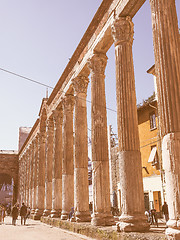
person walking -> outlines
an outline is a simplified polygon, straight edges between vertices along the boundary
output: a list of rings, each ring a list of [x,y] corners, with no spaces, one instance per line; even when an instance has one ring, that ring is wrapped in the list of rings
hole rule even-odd
[[[0,225],[2,222],[2,208],[0,204]]]
[[[18,217],[18,209],[16,204],[15,204],[12,209],[11,213],[12,217],[12,225],[16,225],[16,221]]]
[[[165,217],[165,218],[166,224],[167,222],[169,219],[169,217],[168,206],[166,202],[164,202],[164,205],[162,207],[162,211]]]
[[[3,205],[2,210],[2,221],[4,224],[4,219],[6,215],[6,209]]]
[[[23,221],[25,226],[27,212],[27,207],[24,203],[23,201],[21,208],[20,209],[21,222],[21,226],[23,223]]]
[[[156,209],[152,208],[154,209],[151,209],[151,215],[152,219],[151,217],[151,223],[149,224],[153,224],[156,223],[156,224],[158,228],[158,220],[157,216]]]

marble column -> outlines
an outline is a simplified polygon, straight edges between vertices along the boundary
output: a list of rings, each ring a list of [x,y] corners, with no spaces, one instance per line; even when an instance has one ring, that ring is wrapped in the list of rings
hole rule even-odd
[[[22,156],[19,161],[19,199],[20,197],[19,201],[20,199],[20,204],[22,204],[23,198],[23,171],[22,160]]]
[[[35,210],[37,207],[37,188],[38,178],[37,178],[39,157],[39,136],[40,138],[39,132],[36,136],[34,144],[34,166],[33,171],[34,169],[33,180],[33,196],[32,203]]]
[[[32,207],[32,166],[31,168],[32,163],[33,149],[34,145],[33,142],[32,142],[30,150],[29,163],[29,200],[28,205],[31,209]]]
[[[61,218],[62,220],[66,220],[70,211],[73,206],[74,208],[74,173],[73,152],[73,122],[73,116],[74,100],[74,96],[70,94],[67,94],[63,100],[63,151],[62,172],[62,209]]]
[[[23,200],[26,205],[26,197],[27,183],[27,149],[24,157],[24,200]]]
[[[179,195],[180,189],[180,120],[180,39],[178,27],[178,23],[175,2],[175,0],[150,0],[152,21],[153,37],[155,60],[155,67],[157,83],[158,109],[160,134],[162,138],[162,155],[163,167],[165,171],[166,189],[166,199],[169,209],[169,220],[167,224],[166,234],[168,239],[180,239],[180,199]]]
[[[54,123],[54,142],[53,161],[52,181],[52,206],[51,217],[58,217],[61,215],[62,205],[62,130],[63,116],[63,112],[62,105],[61,105],[54,111],[53,115]]]
[[[36,197],[36,204],[37,208],[36,208],[34,216],[33,215],[34,220],[38,220],[42,216],[44,209],[45,191],[45,156],[46,138],[46,133],[43,131],[41,131],[39,137],[39,156],[37,172],[37,185],[36,192],[37,190]]]
[[[35,156],[34,152],[35,146],[35,141],[34,139],[32,144],[31,159],[31,167],[30,165],[31,173],[30,185],[31,189],[31,195],[30,202],[31,214],[34,214],[35,210],[33,203],[34,199],[34,160]]]
[[[114,221],[111,213],[110,194],[109,164],[108,153],[107,121],[106,103],[105,92],[105,75],[104,73],[107,62],[107,58],[106,54],[102,53],[94,53],[94,54],[88,63],[91,73],[91,117],[92,139],[92,171],[93,193],[93,211],[91,223],[94,225],[112,225]]]
[[[45,209],[43,215],[46,216],[50,215],[52,206],[52,172],[53,154],[53,149],[54,131],[54,125],[53,118],[51,115],[47,121],[47,130],[46,147],[47,145],[46,154],[46,166],[45,177],[46,175],[45,184]]]
[[[74,197],[75,217],[76,221],[81,222],[86,222],[91,220],[89,208],[89,200],[88,177],[88,147],[87,124],[87,113],[86,102],[88,82],[89,82],[88,75],[81,75],[73,80],[73,84],[75,96],[75,148],[74,171]]]
[[[120,180],[121,197],[122,207],[122,214],[119,219],[119,223],[117,225],[119,231],[142,231],[150,229],[145,217],[143,185],[142,176],[142,171],[138,125],[136,101],[135,84],[133,60],[132,49],[134,29],[134,26],[130,17],[120,17],[115,19],[112,26],[112,35],[114,40],[115,50],[116,78],[116,88],[117,110],[118,137],[119,147],[119,158]]]
[[[25,200],[26,198],[25,203],[26,207],[28,205],[29,197],[29,163],[30,153],[30,149],[28,149],[26,153],[26,184],[25,182],[26,186],[26,190],[25,195],[26,195]]]

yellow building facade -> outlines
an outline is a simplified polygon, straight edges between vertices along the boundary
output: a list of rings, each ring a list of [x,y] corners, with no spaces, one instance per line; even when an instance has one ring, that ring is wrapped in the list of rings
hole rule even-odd
[[[161,155],[161,139],[159,133],[158,127],[157,104],[156,99],[151,101],[145,102],[142,106],[138,107],[138,123],[140,143],[140,147],[142,163],[143,184],[144,188],[145,209],[148,210],[155,208],[157,212],[161,211],[162,204],[164,201],[164,185]]]

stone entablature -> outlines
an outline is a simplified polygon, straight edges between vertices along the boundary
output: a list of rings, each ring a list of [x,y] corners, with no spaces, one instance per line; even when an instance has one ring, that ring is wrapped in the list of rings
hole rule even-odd
[[[146,0],[104,0],[98,10],[49,98],[43,99],[38,119],[21,149],[19,153],[20,175],[20,200],[33,205],[34,209],[34,218],[38,219],[44,213],[53,216],[61,215],[61,219],[66,219],[71,207],[75,206],[75,221],[86,221],[89,217],[87,206],[88,198],[83,202],[81,195],[87,195],[87,186],[83,188],[81,182],[87,182],[87,141],[81,141],[87,137],[86,100],[86,90],[89,76],[91,72],[91,90],[92,102],[91,106],[92,136],[93,187],[93,211],[91,223],[95,225],[107,225],[114,224],[110,209],[109,171],[105,87],[105,71],[107,60],[106,53],[113,43],[115,44],[117,112],[120,169],[121,186],[122,198],[122,213],[118,225],[120,231],[143,231],[149,228],[144,215],[140,146],[139,141],[133,59],[132,53],[133,33],[134,32],[132,18]],[[179,146],[179,110],[179,71],[180,67],[179,48],[179,37],[175,4],[174,0],[150,0],[151,6],[154,38],[155,60],[158,84],[158,111],[160,115],[160,131],[164,136],[163,147],[165,162],[164,167],[168,177],[166,182],[176,190],[176,195],[167,193],[167,198],[170,205],[170,220],[167,235],[171,232],[180,232],[177,216],[180,203],[176,196],[180,188],[178,184],[179,180],[172,182],[174,178],[179,179],[179,173],[173,170],[173,164],[179,168],[179,155],[177,150]],[[62,205],[57,203],[54,190],[60,183],[62,187],[61,193],[58,193],[58,199],[62,199]],[[59,130],[57,126],[57,113],[60,109]],[[63,137],[61,142],[57,136],[57,131]],[[63,164],[57,163],[57,150],[60,154],[58,160]],[[172,29],[166,28],[166,22],[168,22]],[[28,179],[37,184],[29,185]],[[38,170],[32,180],[32,173],[35,173],[34,169]],[[59,174],[54,168],[59,165]],[[75,122],[72,118],[75,109]],[[34,142],[38,142],[37,146],[33,148]],[[83,153],[85,157],[80,156],[83,148]],[[73,130],[75,131],[75,140],[74,142]],[[168,36],[168,42],[163,36]],[[169,117],[167,124],[165,116]],[[84,127],[81,131],[81,122]],[[75,155],[74,152],[74,143],[75,141]],[[166,21],[162,22],[165,17]],[[171,86],[176,86],[176,89]],[[79,193],[80,188],[82,193]]]

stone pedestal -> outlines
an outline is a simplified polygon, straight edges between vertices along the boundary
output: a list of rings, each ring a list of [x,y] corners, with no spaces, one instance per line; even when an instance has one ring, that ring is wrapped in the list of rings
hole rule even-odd
[[[75,217],[76,221],[81,222],[86,222],[91,220],[89,208],[89,200],[88,177],[88,148],[87,125],[87,119],[86,100],[86,96],[89,79],[88,80],[88,76],[89,70],[87,75],[82,75],[73,80],[73,84],[75,95],[75,159],[74,184],[75,192],[74,196],[75,212]]]
[[[175,2],[174,0],[150,0],[152,19],[153,36],[155,59],[155,71],[157,86],[159,125],[160,134],[163,138],[162,145],[162,155],[163,167],[165,171],[167,204],[169,208],[169,215],[168,228],[166,231],[167,239],[180,239],[180,200],[179,196],[180,188],[180,151],[179,153],[180,145],[180,51],[179,36],[178,23]]]
[[[50,215],[51,210],[52,206],[52,172],[53,154],[53,149],[54,131],[54,126],[53,117],[51,116],[47,121],[47,133],[46,150],[46,166],[45,177],[46,175],[45,184],[45,209],[43,215],[46,216]]]
[[[54,123],[54,144],[53,159],[52,186],[52,206],[51,217],[58,217],[61,215],[62,205],[62,128],[63,116],[63,112],[62,105],[61,105],[54,111],[53,115]]]
[[[107,62],[107,56],[103,53],[94,53],[93,57],[88,62],[91,73],[91,116],[92,140],[92,145],[93,179],[93,213],[91,223],[94,225],[102,225],[104,226],[113,224],[113,216],[111,215],[110,192],[109,168],[108,149],[107,126],[106,100],[105,97],[105,83],[104,81],[105,77],[104,73]]]
[[[74,175],[73,154],[73,141],[74,143],[73,134],[73,116],[74,100],[74,96],[70,94],[68,96],[67,94],[63,100],[63,151],[62,172],[62,208],[61,219],[64,220],[68,219],[68,216],[70,211],[73,206],[74,208]]]
[[[148,224],[144,214],[144,198],[142,176],[142,170],[140,148],[138,128],[137,112],[134,73],[132,50],[133,36],[134,31],[133,28],[133,24],[130,17],[120,17],[115,19],[112,26],[112,31],[115,47],[116,75],[116,85],[117,107],[118,138],[119,148],[119,157],[120,179],[120,184],[122,208],[122,214],[119,219],[119,223],[117,225],[119,231],[144,231],[149,229],[149,224]]]

